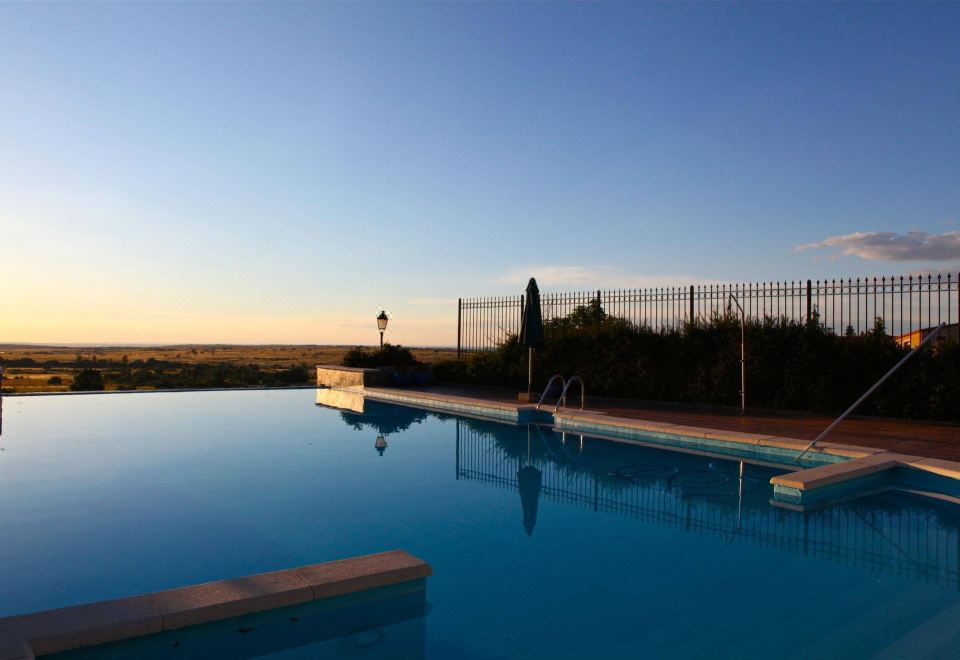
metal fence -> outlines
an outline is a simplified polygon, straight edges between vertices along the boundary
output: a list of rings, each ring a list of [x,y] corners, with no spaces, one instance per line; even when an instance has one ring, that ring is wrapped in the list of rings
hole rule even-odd
[[[930,508],[908,505],[887,510],[847,503],[803,513],[751,505],[738,512],[735,493],[727,496],[692,496],[681,488],[669,488],[661,482],[611,484],[596,473],[556,462],[541,455],[526,460],[505,450],[494,435],[478,430],[466,420],[457,419],[456,478],[519,492],[518,469],[524,464],[532,464],[542,472],[541,497],[555,502],[635,519],[648,523],[679,528],[694,533],[718,537],[729,543],[741,543],[811,556],[826,560],[909,577],[915,580],[960,588],[960,530],[945,522]]]
[[[943,322],[951,325],[957,323],[960,310],[960,277],[951,273],[884,277],[699,285],[635,289],[616,289],[540,294],[544,320],[566,317],[576,309],[598,300],[605,313],[654,330],[680,330],[687,323],[727,312],[731,294],[739,301],[748,317],[757,320],[768,318],[807,322],[811,317],[836,334],[860,334],[875,329],[878,318],[883,322],[884,332],[914,346],[926,330]],[[524,301],[524,295],[458,299],[457,353],[491,350],[519,331]]]

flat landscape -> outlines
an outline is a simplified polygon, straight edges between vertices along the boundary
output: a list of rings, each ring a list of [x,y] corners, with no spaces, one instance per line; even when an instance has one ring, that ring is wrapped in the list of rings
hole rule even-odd
[[[68,391],[76,374],[83,369],[96,369],[105,373],[105,389],[157,389],[156,376],[165,377],[172,382],[183,373],[221,373],[230,375],[245,374],[244,383],[227,377],[225,382],[212,382],[205,386],[253,386],[261,383],[251,382],[250,373],[259,374],[267,378],[285,376],[283,382],[261,384],[305,384],[312,382],[309,368],[317,364],[339,364],[344,355],[353,346],[295,345],[218,345],[114,346],[85,347],[44,345],[0,344],[0,366],[4,366],[3,391],[19,393]],[[456,356],[455,348],[411,348],[412,353],[419,362],[429,364]],[[308,370],[306,379],[300,377],[304,367]],[[198,386],[184,382],[183,386]]]

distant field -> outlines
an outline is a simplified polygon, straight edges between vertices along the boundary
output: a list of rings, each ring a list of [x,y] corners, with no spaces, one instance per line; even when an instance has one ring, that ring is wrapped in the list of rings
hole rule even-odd
[[[4,391],[28,392],[67,391],[80,366],[89,366],[92,361],[98,362],[93,367],[109,372],[116,371],[126,355],[127,362],[134,365],[151,360],[168,363],[167,370],[200,365],[255,366],[267,374],[305,365],[311,367],[319,363],[338,364],[350,347],[341,346],[293,345],[267,345],[255,346],[233,345],[183,345],[151,347],[100,347],[10,346],[0,347],[0,358],[6,371],[2,385]],[[451,349],[411,348],[418,361],[431,364],[439,360],[455,357],[456,351]],[[12,361],[32,359],[38,364],[30,366],[9,366]],[[117,389],[119,385],[108,378],[106,389]],[[49,379],[59,376],[62,384],[49,384]],[[136,389],[154,389],[150,386],[141,386]],[[78,355],[82,364],[77,365]]]

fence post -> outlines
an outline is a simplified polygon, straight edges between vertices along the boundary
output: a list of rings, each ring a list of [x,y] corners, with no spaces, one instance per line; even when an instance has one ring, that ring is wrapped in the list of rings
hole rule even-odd
[[[693,324],[695,315],[694,290],[694,285],[689,285],[689,320],[691,324]]]
[[[518,324],[517,326],[518,330],[517,334],[519,339],[523,324],[523,320],[525,301],[525,294],[520,294],[520,307],[518,319]]]
[[[812,318],[812,282],[809,278],[806,283],[806,322],[809,323]]]
[[[462,315],[462,298],[458,298],[458,313],[457,336],[457,358],[460,359],[462,354],[461,347]]]

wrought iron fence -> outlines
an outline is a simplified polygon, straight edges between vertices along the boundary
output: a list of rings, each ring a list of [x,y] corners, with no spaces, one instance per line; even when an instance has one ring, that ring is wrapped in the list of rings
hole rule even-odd
[[[960,316],[960,275],[937,274],[806,280],[567,292],[545,292],[540,296],[544,320],[566,317],[577,308],[598,301],[607,314],[657,330],[681,330],[686,323],[727,312],[731,294],[737,298],[749,318],[760,320],[768,317],[803,322],[813,319],[836,334],[859,334],[876,329],[880,321],[886,333],[909,345],[917,345],[927,330],[944,322],[953,326]],[[524,295],[458,299],[458,354],[493,349],[519,331],[524,301]],[[957,328],[951,326],[947,336],[957,340]]]

